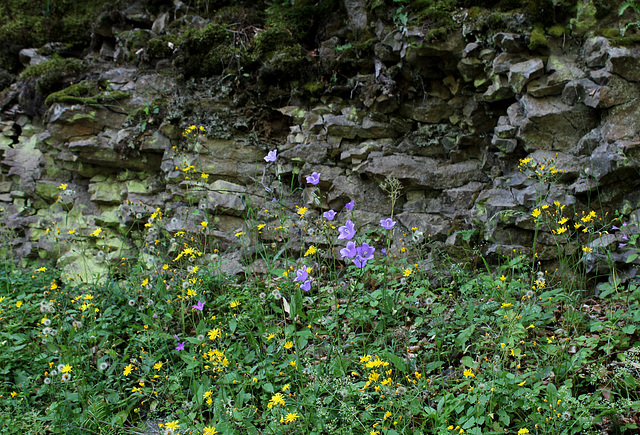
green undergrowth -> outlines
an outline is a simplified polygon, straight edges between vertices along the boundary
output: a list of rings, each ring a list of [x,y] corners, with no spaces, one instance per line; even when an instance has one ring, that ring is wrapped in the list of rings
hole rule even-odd
[[[466,229],[457,234],[464,243],[455,255],[419,228],[401,228],[393,214],[403,186],[392,177],[379,184],[392,203],[390,217],[373,226],[358,223],[361,205],[351,202],[335,210],[297,203],[300,191],[283,182],[278,163],[268,163],[261,182],[269,186],[268,197],[245,196],[245,224],[235,235],[234,251],[248,253],[241,274],[228,276],[211,231],[216,231],[217,211],[198,206],[208,193],[244,196],[247,192],[224,188],[211,192],[212,175],[188,160],[186,152],[199,147],[207,129],[192,124],[183,130],[184,145],[176,152],[184,199],[193,205],[187,218],[160,209],[130,216],[129,236],[139,241],[139,250],[118,250],[113,240],[124,236],[114,228],[74,227],[73,220],[62,218],[41,231],[62,253],[74,246],[86,261],[108,265],[106,274],[91,276],[83,269],[65,277],[54,264],[20,269],[7,260],[0,264],[0,349],[0,419],[5,433],[116,434],[149,432],[168,434],[424,434],[568,434],[633,433],[640,408],[640,291],[634,282],[623,284],[614,272],[597,296],[586,290],[583,263],[592,255],[608,258],[595,241],[604,226],[623,240],[631,263],[638,257],[636,229],[620,217],[604,223],[595,211],[575,212],[557,201],[549,203],[544,186],[559,174],[552,159],[541,163],[527,157],[519,163],[523,174],[540,182],[538,205],[531,211],[514,211],[530,221],[535,233],[530,246],[511,252],[491,264],[473,242],[478,233]],[[538,260],[538,237],[543,233],[557,241],[559,263],[556,270],[544,270]],[[312,173],[302,182],[311,204],[324,203],[322,174]],[[68,214],[75,213],[72,186],[62,183],[58,203]],[[280,160],[274,149],[265,160]]]

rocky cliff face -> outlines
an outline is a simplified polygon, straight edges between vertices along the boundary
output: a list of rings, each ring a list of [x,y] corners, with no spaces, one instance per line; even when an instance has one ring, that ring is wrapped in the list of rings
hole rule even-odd
[[[206,237],[223,251],[239,245],[235,234],[246,230],[245,218],[250,215],[275,226],[263,209],[273,197],[287,194],[293,221],[296,205],[309,207],[316,215],[329,209],[340,210],[353,199],[360,224],[374,226],[391,213],[391,201],[380,185],[389,176],[402,182],[402,191],[393,213],[404,229],[416,228],[437,245],[459,245],[461,229],[488,253],[530,252],[536,231],[534,209],[561,203],[572,233],[583,215],[595,209],[604,226],[617,212],[635,228],[640,212],[640,99],[640,50],[582,30],[579,13],[573,20],[573,31],[543,35],[544,45],[536,46],[528,17],[518,11],[501,14],[503,26],[498,32],[486,24],[495,16],[484,10],[451,9],[444,38],[434,39],[433,20],[402,17],[403,9],[369,6],[363,0],[274,7],[265,12],[239,6],[199,15],[179,1],[153,8],[143,2],[100,14],[93,28],[92,45],[74,70],[68,62],[51,70],[37,65],[53,65],[55,48],[22,50],[20,60],[30,72],[8,82],[0,97],[2,162],[1,196],[6,225],[19,235],[12,247],[21,257],[55,258],[70,277],[98,275],[136,245],[152,257],[144,226],[159,209],[166,218],[168,231],[199,230],[204,215],[211,218]],[[543,226],[534,239],[541,261],[553,262],[559,254],[556,228]],[[584,242],[593,250],[586,264],[595,271],[598,249],[609,248],[617,262],[627,255],[615,237],[603,234]],[[226,271],[236,272],[253,257],[250,246],[227,253]],[[321,173],[319,202],[303,179],[313,172]],[[580,252],[585,246],[561,242],[563,255]],[[289,243],[297,250],[305,236],[291,231]],[[182,135],[189,125],[204,126],[205,134]],[[277,148],[279,159],[267,164],[262,157]],[[331,3],[336,10],[321,16],[316,11]],[[105,231],[100,237],[92,235],[98,227]]]

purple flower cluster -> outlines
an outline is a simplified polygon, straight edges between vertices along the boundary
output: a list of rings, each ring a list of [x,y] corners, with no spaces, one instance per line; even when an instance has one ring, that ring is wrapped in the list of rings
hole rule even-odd
[[[294,282],[303,282],[300,286],[301,289],[305,291],[309,291],[310,289],[310,284],[309,275],[306,266],[303,265],[300,269],[296,270],[296,278],[294,278]]]
[[[369,260],[373,259],[374,257],[375,248],[364,242],[361,246],[357,246],[354,241],[349,241],[346,246],[346,247],[340,250],[341,255],[343,259],[348,258],[359,268],[363,268]]]
[[[626,242],[630,239],[628,237],[627,234],[623,231],[625,230],[627,226],[627,222],[624,222],[622,225],[622,239]],[[614,225],[612,225],[611,229],[614,230],[621,230],[621,228]],[[627,243],[623,243],[619,243],[619,247],[621,248],[627,245]]]

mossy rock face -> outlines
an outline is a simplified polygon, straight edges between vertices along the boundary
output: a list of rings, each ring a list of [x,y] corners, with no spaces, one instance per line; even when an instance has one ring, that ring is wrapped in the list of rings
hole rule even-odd
[[[530,41],[528,45],[528,48],[533,51],[539,48],[547,46],[547,40],[544,32],[544,28],[540,25],[536,25],[532,31],[530,37]]]
[[[51,2],[36,2],[29,0],[5,0],[0,8],[0,46],[4,48],[2,66],[14,72],[21,66],[17,61],[19,49],[33,47],[40,47],[51,41],[66,43],[78,50],[88,46],[90,42],[92,24],[99,11],[104,7],[106,2],[102,0],[72,1],[66,0]]]
[[[585,3],[579,4],[577,10],[576,18],[571,20],[571,26],[574,33],[578,35],[583,35],[589,30],[593,28],[597,23],[596,17],[597,9],[593,2],[591,1]]]
[[[284,49],[293,45],[297,42],[290,30],[280,26],[276,26],[264,30],[257,35],[254,41],[254,53],[258,55],[264,55],[280,49]]]
[[[180,53],[174,62],[174,66],[186,77],[207,77],[213,75],[220,74],[224,68],[229,62],[233,53],[233,41],[231,32],[221,25],[216,23],[207,25],[204,29],[198,30],[191,30],[186,33],[183,38],[183,42],[180,46]]]
[[[334,0],[321,0],[318,2],[303,1],[297,1],[294,6],[285,6],[281,5],[273,8],[266,22],[267,26],[285,28],[289,30],[296,40],[302,43],[311,42],[306,39],[314,34],[314,30],[317,26],[318,22],[331,13],[339,9],[340,5]]]
[[[84,72],[86,68],[81,60],[78,59],[55,57],[47,61],[27,67],[20,75],[21,78],[37,78],[49,74],[54,74],[62,76],[70,76]]]
[[[259,71],[260,79],[266,82],[279,81],[283,79],[290,79],[304,74],[304,70],[307,62],[302,47],[298,44],[279,50],[271,55],[268,59],[265,59],[263,67]]]
[[[82,82],[71,86],[60,91],[50,94],[45,101],[45,106],[50,106],[55,103],[70,104],[80,104],[87,105],[92,107],[113,104],[130,97],[129,93],[104,89],[98,82]]]
[[[180,42],[179,36],[171,35],[163,35],[163,36],[151,39],[147,45],[147,49],[149,57],[153,59],[161,59],[168,58],[172,57],[175,48],[179,46]]]

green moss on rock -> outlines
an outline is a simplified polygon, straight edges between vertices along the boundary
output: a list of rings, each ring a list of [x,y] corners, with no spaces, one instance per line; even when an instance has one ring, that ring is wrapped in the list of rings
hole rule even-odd
[[[20,77],[25,79],[42,77],[47,74],[68,75],[74,75],[85,71],[86,69],[81,60],[72,58],[67,59],[58,57],[55,57],[50,60],[34,65],[29,66],[21,73]]]
[[[534,27],[531,33],[528,48],[533,51],[541,47],[547,46],[547,41],[544,30],[543,25],[539,24]]]
[[[60,91],[50,94],[45,101],[45,105],[50,106],[55,103],[70,104],[80,104],[87,105],[92,107],[113,104],[117,102],[130,97],[129,93],[104,89],[97,83],[93,82],[83,82],[78,84],[72,85]]]

